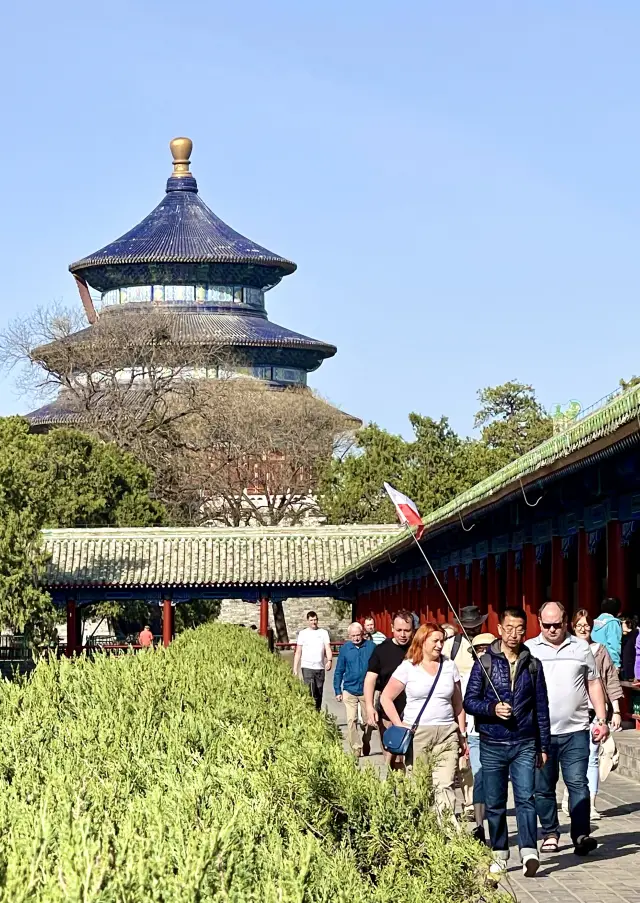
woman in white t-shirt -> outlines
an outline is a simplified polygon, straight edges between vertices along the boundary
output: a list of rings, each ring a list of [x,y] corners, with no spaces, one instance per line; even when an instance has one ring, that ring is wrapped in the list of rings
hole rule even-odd
[[[396,670],[381,695],[380,704],[394,725],[412,727],[418,718],[421,709],[436,680],[442,659],[442,668],[430,699],[420,718],[406,764],[411,765],[421,757],[433,759],[433,782],[436,804],[439,811],[446,809],[455,812],[454,782],[460,752],[466,753],[466,731],[459,672],[454,662],[442,658],[442,650],[445,638],[443,630],[435,623],[426,623],[417,630],[405,659]],[[407,699],[402,722],[394,706],[394,699],[404,690]]]

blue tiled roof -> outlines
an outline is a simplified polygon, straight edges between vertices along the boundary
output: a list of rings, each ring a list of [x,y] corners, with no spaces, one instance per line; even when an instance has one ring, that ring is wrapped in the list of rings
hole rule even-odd
[[[166,330],[171,341],[188,345],[213,344],[222,347],[271,347],[275,348],[306,349],[316,352],[319,358],[333,357],[337,350],[335,346],[295,332],[270,321],[263,315],[234,312],[215,312],[207,310],[175,310],[164,308],[152,309],[158,326]],[[80,330],[48,346],[42,346],[36,350],[36,354],[46,354],[46,348],[63,343],[74,343],[86,341],[99,330],[106,330],[107,335],[114,317],[130,316],[134,318],[141,312],[150,308],[131,304],[103,312],[96,324]],[[131,329],[135,331],[135,319],[131,320]]]
[[[191,176],[184,178],[170,177],[167,183],[167,194],[161,203],[140,223],[124,235],[103,248],[70,265],[71,272],[84,275],[91,285],[91,275],[85,271],[98,267],[139,264],[237,264],[273,268],[276,272],[276,283],[284,275],[294,272],[296,265],[248,239],[231,228],[215,215],[198,196],[196,180]]]

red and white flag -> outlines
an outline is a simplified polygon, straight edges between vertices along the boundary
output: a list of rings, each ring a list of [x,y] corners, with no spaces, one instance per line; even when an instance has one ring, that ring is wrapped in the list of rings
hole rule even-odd
[[[424,531],[424,525],[420,514],[414,501],[385,482],[384,487],[395,507],[399,519],[402,523],[412,527],[417,527],[416,534],[418,540]]]

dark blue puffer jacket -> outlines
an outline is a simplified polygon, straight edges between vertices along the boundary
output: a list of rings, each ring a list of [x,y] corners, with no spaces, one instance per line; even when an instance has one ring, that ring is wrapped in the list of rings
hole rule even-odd
[[[500,700],[512,705],[512,716],[507,722],[495,716],[495,708],[498,702],[495,692],[488,682],[478,662],[474,664],[465,693],[464,706],[466,712],[474,716],[476,729],[481,736],[493,742],[514,742],[535,739],[538,751],[548,752],[550,745],[550,725],[547,690],[542,665],[536,661],[535,678],[531,675],[530,662],[532,658],[529,648],[523,647],[517,662],[513,690],[512,692],[509,662],[501,651],[500,639],[491,644],[487,653],[491,661],[490,676],[500,695]]]

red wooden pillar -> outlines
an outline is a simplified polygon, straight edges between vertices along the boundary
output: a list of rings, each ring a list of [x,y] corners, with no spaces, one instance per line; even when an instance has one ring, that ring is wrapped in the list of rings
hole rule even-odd
[[[623,612],[626,608],[628,601],[627,571],[626,550],[622,543],[622,525],[620,521],[610,521],[607,525],[607,596],[619,598]]]
[[[469,582],[467,578],[467,564],[461,564],[458,569],[458,582],[457,605],[456,607],[459,614],[461,608],[469,605]]]
[[[499,621],[500,599],[500,592],[499,571],[496,567],[496,556],[492,554],[487,557],[487,606],[488,618],[486,624],[487,631],[493,634],[497,637],[497,629]],[[504,567],[504,559],[502,563]]]
[[[269,601],[269,596],[261,596],[259,604],[259,635],[263,637],[267,637],[268,627]]]
[[[67,600],[66,609],[67,633],[66,656],[71,657],[77,654],[80,650],[81,642],[78,644],[78,638],[80,619],[75,598]]]
[[[522,556],[523,582],[523,607],[527,615],[527,639],[538,635],[538,627],[537,614],[542,601],[541,569],[536,560],[536,546],[528,542],[524,547]]]
[[[516,566],[515,558],[516,554],[514,550],[509,550],[506,554],[506,600],[507,606],[521,606],[522,602],[521,594],[519,592],[519,575]]]
[[[428,595],[428,620],[433,623],[439,624],[443,622],[441,604],[444,600],[441,592],[433,575],[430,573],[427,579]],[[438,577],[442,580],[442,572]]]
[[[163,602],[162,628],[163,632],[163,645],[166,647],[170,645],[174,635],[174,609],[172,605],[171,599],[164,599]]]
[[[567,607],[569,601],[568,573],[567,560],[563,553],[563,538],[555,535],[552,539],[551,560],[551,600],[560,602]]]
[[[449,568],[448,575],[448,581],[445,588],[449,599],[455,610],[457,610],[458,606],[458,579],[456,576],[456,570],[459,574],[459,567],[452,567]],[[445,606],[443,620],[445,622],[450,619],[453,621],[453,616],[448,607],[445,600]]]
[[[471,576],[471,592],[472,596],[471,600],[473,604],[477,605],[483,613],[486,613],[486,601],[485,586],[482,571],[482,563],[480,559],[474,559],[472,563]],[[483,559],[486,574],[486,569],[487,559]]]
[[[581,528],[578,535],[578,606],[587,610],[594,619],[598,612],[598,592],[595,556],[589,555],[589,540],[588,533]]]

